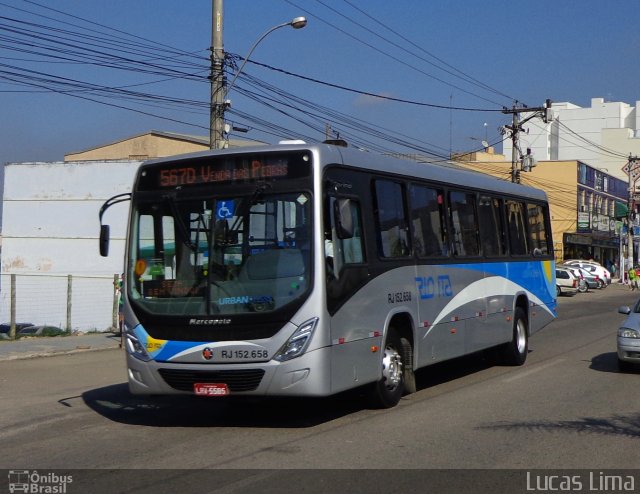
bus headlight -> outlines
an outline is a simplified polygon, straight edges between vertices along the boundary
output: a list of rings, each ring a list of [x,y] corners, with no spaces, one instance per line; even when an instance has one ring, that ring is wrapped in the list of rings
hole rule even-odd
[[[129,354],[138,359],[147,362],[152,360],[145,348],[141,343],[132,330],[125,323],[124,327],[124,331],[126,339],[125,342],[126,348]]]
[[[275,354],[274,359],[278,361],[286,361],[297,357],[303,354],[312,338],[313,334],[318,322],[318,318],[314,318],[301,324],[280,350]]]

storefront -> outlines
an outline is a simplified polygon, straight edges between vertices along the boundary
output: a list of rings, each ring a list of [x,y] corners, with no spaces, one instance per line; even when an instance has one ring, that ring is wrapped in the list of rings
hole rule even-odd
[[[619,265],[620,253],[620,233],[623,223],[610,216],[600,214],[591,214],[587,212],[579,212],[577,220],[578,231],[563,233],[563,259],[592,259],[608,267],[612,264]],[[626,240],[623,235],[623,242]]]

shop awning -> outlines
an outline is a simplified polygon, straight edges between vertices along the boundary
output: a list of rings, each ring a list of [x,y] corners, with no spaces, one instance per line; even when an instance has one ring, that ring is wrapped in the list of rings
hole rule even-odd
[[[627,217],[629,212],[628,207],[627,205],[621,202],[617,201],[615,203],[615,209],[614,211],[616,220],[617,219],[625,218]]]

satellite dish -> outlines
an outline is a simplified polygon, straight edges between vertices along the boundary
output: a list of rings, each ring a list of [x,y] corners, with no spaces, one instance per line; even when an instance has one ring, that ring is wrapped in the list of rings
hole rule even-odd
[[[482,140],[481,143],[485,149],[489,147],[489,143],[485,140]]]

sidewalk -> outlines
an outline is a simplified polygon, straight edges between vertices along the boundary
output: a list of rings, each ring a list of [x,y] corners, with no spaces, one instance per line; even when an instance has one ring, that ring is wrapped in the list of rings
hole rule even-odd
[[[79,335],[47,337],[24,337],[18,340],[13,341],[9,340],[0,340],[0,361],[13,360],[38,357],[67,354],[90,351],[113,349],[120,348],[121,337],[110,332],[104,332],[102,333],[92,333]]]

